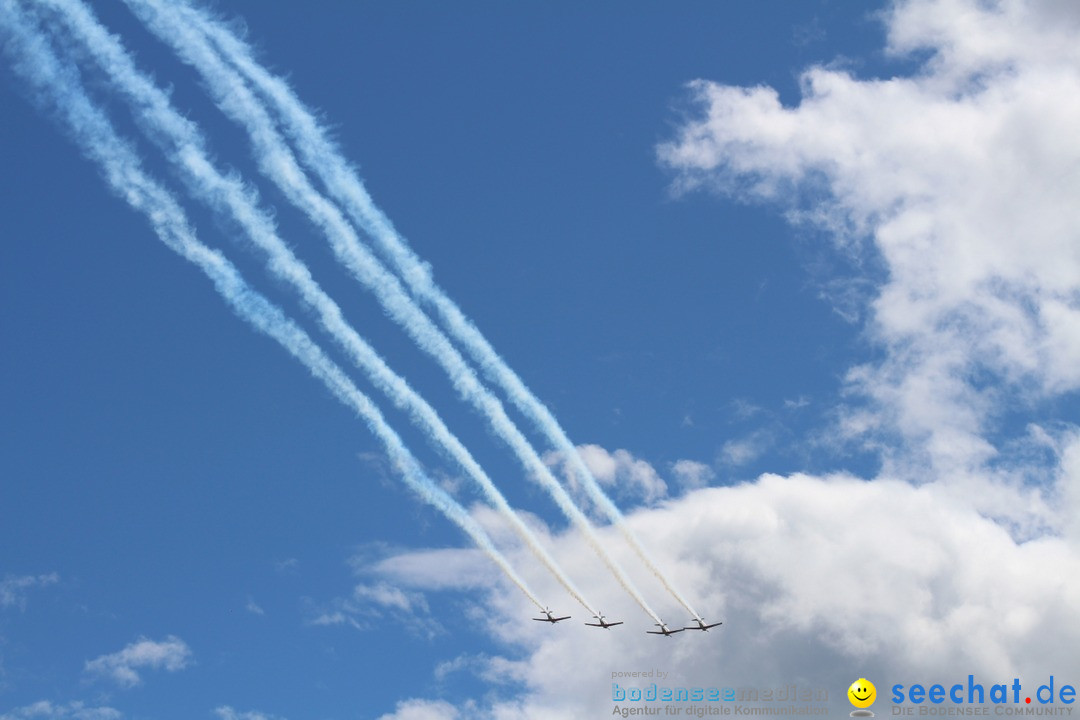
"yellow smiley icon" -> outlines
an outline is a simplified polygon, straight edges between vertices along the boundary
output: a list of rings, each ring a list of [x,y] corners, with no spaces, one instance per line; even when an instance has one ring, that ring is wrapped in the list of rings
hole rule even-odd
[[[872,705],[876,697],[876,688],[872,683],[864,678],[860,678],[851,685],[848,690],[848,697],[853,706],[857,708],[866,708]]]

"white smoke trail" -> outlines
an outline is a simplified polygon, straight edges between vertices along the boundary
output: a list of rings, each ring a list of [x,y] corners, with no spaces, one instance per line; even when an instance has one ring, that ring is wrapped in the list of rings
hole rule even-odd
[[[272,220],[257,208],[255,201],[240,182],[217,171],[208,159],[203,138],[197,127],[174,111],[166,94],[141,73],[119,41],[103,28],[88,8],[76,0],[40,0],[42,5],[58,10],[68,30],[91,54],[121,91],[133,101],[149,134],[170,155],[175,154],[192,193],[220,211],[231,213],[257,245],[270,255],[273,271],[296,287],[307,305],[314,310],[322,326],[346,351],[354,362],[367,373],[372,382],[412,419],[439,448],[453,459],[480,487],[485,497],[508,521],[513,530],[572,596],[592,614],[592,607],[531,530],[514,511],[482,468],[429,404],[371,348],[345,320],[340,308],[315,282],[309,271],[276,234]]]
[[[532,478],[548,491],[562,512],[571,520],[627,593],[655,620],[660,620],[615,560],[603,549],[593,527],[507,415],[500,401],[481,384],[476,374],[445,336],[407,295],[397,278],[388,272],[358,239],[352,227],[335,207],[316,191],[275,129],[263,106],[211,48],[204,36],[183,20],[171,4],[152,0],[124,0],[135,13],[162,41],[172,46],[184,61],[192,65],[202,74],[216,102],[225,114],[248,130],[260,169],[278,185],[285,195],[325,232],[337,257],[359,281],[373,291],[389,315],[398,322],[421,348],[433,356],[444,368],[458,393],[483,414],[495,433],[509,445]]]
[[[504,390],[511,401],[568,460],[589,496],[618,529],[646,567],[655,575],[667,591],[696,619],[701,617],[661,571],[627,523],[623,515],[603,490],[552,413],[530,390],[494,349],[475,325],[433,280],[428,265],[419,259],[370,197],[355,171],[344,159],[314,116],[302,103],[284,80],[272,75],[256,62],[251,48],[203,11],[180,1],[176,9],[205,36],[211,39],[221,53],[262,95],[276,111],[286,132],[295,145],[305,165],[321,179],[334,199],[343,207],[356,224],[371,236],[416,297],[434,307],[450,332],[466,349],[488,378]],[[235,86],[242,81],[228,80]]]
[[[144,172],[136,153],[117,134],[108,118],[86,95],[75,67],[58,58],[41,32],[13,0],[0,0],[0,27],[5,33],[4,50],[11,56],[16,70],[32,87],[39,102],[49,102],[85,155],[99,166],[109,187],[135,210],[145,214],[156,234],[169,248],[201,269],[238,316],[276,341],[304,365],[341,402],[354,411],[384,445],[392,463],[412,490],[461,528],[539,609],[545,608],[532,591],[493,544],[489,536],[467,511],[429,478],[375,406],[323,352],[306,333],[269,300],[246,284],[236,268],[223,256],[198,240],[185,214],[171,195]]]

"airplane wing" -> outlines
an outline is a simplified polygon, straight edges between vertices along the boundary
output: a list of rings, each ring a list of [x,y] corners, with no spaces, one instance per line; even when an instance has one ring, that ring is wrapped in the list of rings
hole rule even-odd
[[[555,622],[561,621],[563,620],[570,619],[571,616],[564,616],[562,617],[552,618],[552,621]]]

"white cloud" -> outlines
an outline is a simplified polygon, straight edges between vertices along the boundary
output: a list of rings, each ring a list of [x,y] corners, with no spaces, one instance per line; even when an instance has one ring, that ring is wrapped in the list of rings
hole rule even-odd
[[[379,720],[457,720],[464,715],[454,706],[444,701],[410,700],[399,703],[394,713],[381,715]]]
[[[265,610],[259,605],[255,602],[253,598],[249,597],[245,606],[245,609],[249,612],[256,615],[263,616],[265,615]]]
[[[391,580],[407,584],[414,584],[417,577],[425,578],[421,586],[430,589],[473,587],[479,589],[489,587],[495,574],[490,562],[480,552],[470,549],[455,549],[451,548],[413,552],[405,554],[390,554],[369,566],[372,571]]]
[[[747,88],[696,80],[691,86],[702,112],[658,151],[662,162],[676,172],[678,188],[709,187],[732,196],[782,205],[793,222],[823,227],[843,250],[880,259],[887,273],[870,306],[869,335],[885,352],[883,361],[852,369],[847,381],[870,404],[853,410],[848,428],[903,440],[902,453],[879,443],[890,471],[907,476],[967,474],[995,459],[994,421],[1004,408],[1026,409],[1030,400],[1080,390],[1080,202],[1080,134],[1080,17],[1075,4],[1013,0],[913,0],[895,3],[885,15],[889,53],[896,56],[926,55],[919,71],[904,77],[861,79],[838,67],[812,67],[801,75],[802,99],[796,107],[783,107],[775,90],[762,86]]]
[[[222,706],[213,710],[220,720],[285,720],[278,716],[270,715],[255,711],[239,712],[228,706]]]
[[[733,416],[741,420],[745,420],[753,418],[765,412],[765,409],[759,405],[751,402],[744,398],[737,398],[728,403]]]
[[[153,641],[146,638],[141,638],[115,653],[104,655],[85,663],[85,671],[92,674],[110,678],[122,687],[128,688],[136,686],[143,682],[137,670],[147,668],[176,672],[188,666],[192,660],[192,651],[179,637],[169,636],[162,641]]]
[[[297,572],[299,568],[299,560],[296,558],[289,558],[275,562],[275,569],[279,572],[285,574],[293,574]]]
[[[540,718],[591,717],[611,713],[611,671],[659,668],[671,673],[671,685],[781,685],[792,682],[830,689],[838,711],[847,703],[842,691],[858,675],[895,682],[968,674],[1033,683],[1080,673],[1074,650],[1080,638],[1080,538],[1070,534],[1071,514],[1038,539],[1018,542],[1004,525],[984,516],[940,482],[918,486],[885,477],[869,482],[841,474],[828,477],[764,475],[754,483],[692,491],[657,508],[640,509],[628,517],[629,523],[700,612],[725,624],[709,634],[686,633],[670,640],[643,635],[650,622],[581,548],[581,538],[572,530],[553,538],[555,557],[609,616],[627,623],[602,635],[575,623],[562,627],[531,627],[528,603],[511,588],[491,586],[476,625],[508,648],[506,655],[483,660],[451,658],[440,672],[472,672],[482,678],[496,666],[522,690],[478,701],[484,705],[470,711],[421,700],[400,705],[397,712],[433,712],[432,717],[523,717]],[[685,613],[641,568],[611,528],[603,528],[605,544],[636,577],[647,598],[673,626],[686,622]],[[1080,440],[1074,438],[1063,447],[1056,491],[1080,497]],[[536,585],[544,597],[564,597],[553,583],[538,577]],[[519,550],[511,558],[528,567],[530,558]]]
[[[322,610],[316,612],[308,622],[312,625],[323,626],[348,625],[358,630],[363,630],[366,628],[358,622],[352,615],[340,610]],[[335,602],[341,602],[340,599]],[[332,606],[337,603],[331,603]]]
[[[16,576],[6,575],[0,583],[0,608],[5,608],[17,605],[20,609],[25,609],[26,591],[33,588],[37,588],[55,584],[59,582],[59,576],[56,572],[34,576],[30,575],[24,576]]]
[[[440,684],[445,683],[450,676],[461,673],[467,673],[479,678],[490,685],[511,684],[521,683],[523,679],[521,675],[521,664],[500,656],[491,657],[483,654],[462,654],[452,659],[438,663],[433,672],[434,679]]]
[[[118,720],[123,717],[119,711],[109,707],[88,707],[82,702],[73,702],[66,704],[58,704],[47,701],[40,701],[33,704],[14,709],[0,715],[0,720]]]
[[[406,628],[413,633],[431,640],[445,631],[432,615],[425,594],[409,588],[410,569],[394,569],[392,561],[384,567],[385,556],[390,551],[385,548],[379,550],[384,557],[372,557],[372,547],[361,552],[351,560],[355,573],[366,577],[364,581],[355,585],[349,597],[336,597],[325,603],[308,599],[308,624],[324,626],[346,625],[360,631],[364,631],[381,624],[390,623]],[[425,569],[431,567],[432,572],[426,575],[432,579],[449,568],[449,574],[443,582],[453,585],[455,562],[443,563],[436,560],[437,571],[427,563],[429,559],[420,554],[408,561]],[[482,567],[488,585],[491,581],[490,568]],[[458,575],[459,582],[468,584],[468,575]],[[470,557],[469,564],[476,565],[478,559]]]
[[[433,673],[435,679],[440,682],[445,681],[448,676],[471,668],[482,659],[470,655],[459,655],[451,660],[443,661],[437,664]]]
[[[720,456],[724,463],[734,466],[744,465],[754,461],[764,454],[773,442],[773,435],[768,430],[757,430],[741,438],[727,441],[721,447]]]
[[[360,584],[355,587],[353,593],[353,599],[359,602],[390,610],[396,610],[408,614],[428,611],[427,603],[421,595],[406,593],[405,590],[380,582],[372,584]]]
[[[625,449],[616,449],[613,453],[592,443],[576,447],[580,457],[599,484],[605,487],[623,500],[637,500],[651,505],[667,494],[667,486],[650,464],[635,457]],[[580,486],[571,467],[558,451],[545,454],[544,460],[551,467],[560,466],[569,486],[575,490]],[[582,504],[587,504],[587,498],[580,492],[575,492]]]
[[[785,399],[783,403],[785,409],[790,410],[799,410],[806,407],[810,404],[810,400],[806,395],[801,395],[794,399]]]
[[[672,471],[680,486],[689,489],[696,489],[707,485],[717,476],[711,467],[703,463],[683,458],[672,465]]]

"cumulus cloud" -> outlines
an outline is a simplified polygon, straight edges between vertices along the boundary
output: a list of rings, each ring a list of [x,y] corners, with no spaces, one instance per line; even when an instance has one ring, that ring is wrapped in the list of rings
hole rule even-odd
[[[560,633],[521,622],[530,609],[511,589],[488,587],[478,625],[507,648],[497,668],[522,689],[473,709],[467,717],[587,717],[611,713],[611,672],[658,668],[670,673],[672,686],[778,686],[793,682],[829,690],[835,711],[845,706],[844,688],[858,675],[898,682],[951,677],[958,672],[1030,683],[1079,671],[1073,650],[1080,637],[1080,554],[1065,517],[1052,533],[1024,542],[937,483],[919,486],[886,477],[870,482],[842,474],[820,477],[799,474],[787,477],[768,475],[738,486],[698,489],[656,508],[639,509],[627,519],[680,587],[689,589],[692,602],[710,619],[725,621],[721,629],[708,634],[686,633],[671,640],[644,636],[650,622],[581,551],[581,540],[572,530],[554,538],[555,555],[588,594],[602,601],[605,613],[627,624],[602,636],[577,626]],[[1080,442],[1074,441],[1062,456],[1058,489],[1074,494],[1080,485]],[[641,586],[662,615],[674,626],[687,623],[680,608],[642,575]],[[436,672],[472,672],[489,682],[496,659],[451,658]],[[400,705],[397,712],[430,712],[432,717],[453,717],[464,709],[420,699]],[[605,527],[605,542],[628,569],[636,567],[632,553]],[[549,597],[557,597],[558,589],[539,578],[537,587]],[[424,575],[418,571],[410,582],[423,587]]]
[[[818,66],[801,73],[802,98],[795,107],[785,107],[772,87],[737,87],[699,79],[689,85],[701,111],[658,151],[662,163],[674,171],[678,189],[710,188],[729,196],[779,205],[794,223],[819,227],[843,250],[884,269],[884,279],[870,297],[868,336],[884,350],[881,361],[853,368],[847,378],[850,390],[868,403],[840,426],[873,439],[892,471],[910,476],[964,474],[998,457],[993,425],[1002,411],[1080,388],[1080,205],[1075,200],[1080,192],[1080,135],[1080,19],[1072,4],[1013,0],[913,0],[895,3],[883,14],[891,57],[924,59],[915,73],[890,78],[859,78],[842,68]]]
[[[87,707],[83,702],[74,702],[66,704],[58,704],[48,701],[40,701],[33,704],[14,709],[0,715],[0,720],[120,720],[123,716],[118,710],[108,707]]]
[[[176,672],[188,666],[192,660],[192,652],[185,642],[176,636],[168,636],[162,641],[153,641],[146,638],[141,638],[115,653],[105,655],[86,662],[85,672],[111,679],[122,687],[129,688],[143,683],[138,670],[147,668],[152,669],[163,669],[170,672]]]
[[[16,576],[6,575],[0,583],[0,608],[16,606],[24,610],[26,599],[26,592],[31,589],[55,584],[59,582],[59,576],[56,572],[34,576],[30,575],[24,576]]]

